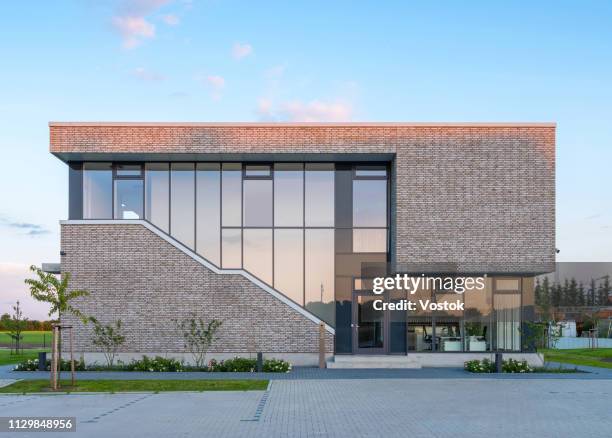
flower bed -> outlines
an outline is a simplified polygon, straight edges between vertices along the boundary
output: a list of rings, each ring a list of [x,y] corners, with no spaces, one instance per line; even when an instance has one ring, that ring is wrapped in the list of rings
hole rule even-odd
[[[201,372],[257,372],[257,359],[237,357],[230,359],[219,361],[214,359],[210,360],[207,366],[198,368],[190,365],[185,365],[183,361],[179,361],[175,359],[158,356],[152,358],[145,355],[142,359],[136,360],[126,363],[119,361],[117,365],[110,367],[106,365],[93,364],[87,365],[81,361],[75,361],[75,369],[78,371],[127,371],[150,372],[190,372],[194,371]],[[263,372],[286,373],[291,370],[291,364],[281,359],[266,359],[263,363]],[[38,371],[38,359],[33,359],[22,362],[15,366],[14,371]],[[62,360],[61,367],[61,371],[70,371],[70,361]],[[51,368],[51,361],[47,359],[46,368],[48,372]]]

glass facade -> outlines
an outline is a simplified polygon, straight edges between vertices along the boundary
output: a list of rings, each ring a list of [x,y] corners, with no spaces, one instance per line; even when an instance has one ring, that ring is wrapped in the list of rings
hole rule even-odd
[[[83,163],[83,219],[144,219],[220,268],[245,270],[336,328],[335,353],[378,353],[405,354],[412,351],[449,352],[520,351],[525,289],[533,288],[533,279],[516,277],[487,277],[484,292],[458,294],[428,289],[419,290],[413,295],[398,291],[388,292],[380,296],[372,295],[372,279],[364,275],[364,266],[385,265],[389,262],[390,213],[388,168],[384,165],[368,165],[345,163],[287,163],[153,162],[149,163]],[[465,310],[432,311],[418,307],[410,311],[377,311],[373,305],[375,297],[389,303],[399,303],[403,300],[427,300],[436,303],[461,301]],[[529,301],[533,308],[533,293]]]

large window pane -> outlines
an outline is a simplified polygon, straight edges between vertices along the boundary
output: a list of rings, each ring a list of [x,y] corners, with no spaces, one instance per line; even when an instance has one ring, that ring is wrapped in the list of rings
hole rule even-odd
[[[268,227],[272,226],[272,179],[246,179],[244,182],[244,226]]]
[[[304,305],[303,286],[303,235],[304,231],[301,229],[275,229],[274,234],[274,287],[299,304]]]
[[[358,253],[385,253],[387,250],[387,229],[353,229],[353,252]]]
[[[115,201],[114,215],[115,219],[141,219],[143,216],[143,183],[142,179],[115,179],[115,193],[114,197]]]
[[[197,222],[196,224],[197,252],[216,265],[220,267],[220,168],[219,164],[213,163],[198,163],[196,174],[196,216]]]
[[[142,164],[116,164],[116,175],[120,177],[124,176],[135,177],[142,177]]]
[[[275,164],[274,177],[274,222],[275,226],[303,226],[304,222],[303,213],[303,204],[304,178],[303,165],[300,163]]]
[[[112,219],[112,167],[111,163],[84,163],[83,172],[83,219]]]
[[[494,294],[494,304],[496,324],[496,337],[497,349],[511,351],[520,351],[520,302],[521,298],[520,294]]]
[[[222,267],[228,269],[238,269],[242,268],[242,229],[222,229]]]
[[[387,180],[353,180],[353,226],[358,227],[386,227],[387,223],[386,217],[387,209]]]
[[[333,164],[307,164],[305,174],[306,210],[305,212],[306,226],[334,226],[334,168]]]
[[[244,254],[244,269],[251,273],[266,283],[272,285],[272,229],[244,229],[244,236],[243,246]]]
[[[171,168],[171,218],[170,222],[171,230],[171,235],[189,248],[194,248],[195,216],[195,175],[193,163],[172,163]]]
[[[305,234],[305,300],[306,308],[322,319],[332,324],[334,320],[334,230],[328,229],[306,229]]]
[[[241,222],[242,184],[242,168],[240,163],[224,163],[222,166],[222,222],[223,226],[242,226]]]
[[[167,233],[169,229],[169,163],[147,163],[145,167],[145,215],[146,219],[162,230]]]

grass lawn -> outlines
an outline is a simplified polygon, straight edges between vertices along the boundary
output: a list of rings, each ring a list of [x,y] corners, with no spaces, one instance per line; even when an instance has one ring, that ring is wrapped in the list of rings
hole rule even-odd
[[[44,350],[40,349],[24,349],[23,354],[17,355],[10,355],[10,350],[6,349],[0,349],[0,365],[16,364],[25,360],[38,358],[38,352]]]
[[[51,331],[23,331],[22,334],[23,338],[21,342],[24,344],[36,344],[42,346],[45,341],[46,346],[50,348],[51,338]],[[11,343],[11,339],[7,331],[0,331],[0,345],[4,345],[9,346]]]
[[[77,380],[75,387],[70,386],[69,381],[64,380],[60,392],[111,392],[150,391],[156,392],[169,391],[232,391],[265,390],[268,384],[268,380]],[[49,380],[22,380],[0,389],[0,393],[52,392],[49,387]]]
[[[552,349],[540,350],[544,353],[545,361],[551,361],[579,365],[599,367],[608,368],[612,368],[612,348],[602,348],[600,349],[576,349],[558,350]]]

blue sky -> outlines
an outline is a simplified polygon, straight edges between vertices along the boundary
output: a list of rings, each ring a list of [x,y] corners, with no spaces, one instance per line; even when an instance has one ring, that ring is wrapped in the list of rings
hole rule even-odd
[[[612,261],[612,103],[612,2],[364,2],[257,2],[177,0],[59,1],[50,2],[5,2],[0,33],[0,145],[4,167],[0,175],[0,313],[8,311],[10,303],[20,297],[30,317],[44,317],[44,308],[29,301],[22,283],[28,264],[59,260],[59,221],[67,215],[67,171],[65,165],[48,153],[48,121],[255,121],[259,120],[380,121],[557,121],[557,243],[560,261]]]

